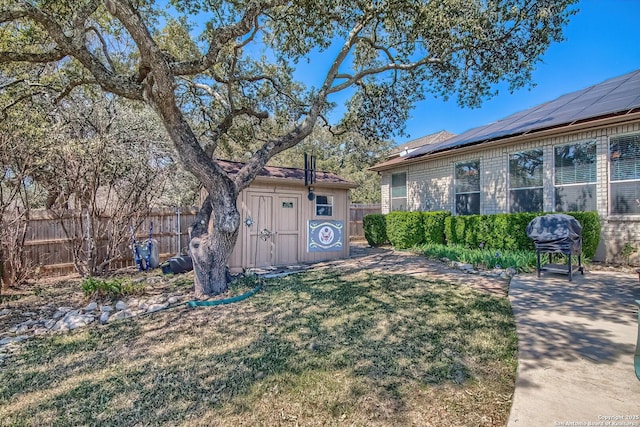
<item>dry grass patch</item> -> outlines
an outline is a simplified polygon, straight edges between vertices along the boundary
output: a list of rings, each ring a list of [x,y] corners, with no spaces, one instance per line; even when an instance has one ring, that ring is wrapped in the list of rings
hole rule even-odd
[[[517,361],[515,328],[508,300],[453,285],[407,277],[320,270],[269,281],[260,293],[238,304],[211,308],[189,309],[182,307],[139,319],[123,321],[70,334],[39,338],[27,344],[17,356],[6,361],[0,373],[0,424],[19,425],[55,424],[66,425],[207,425],[226,426],[249,425],[381,425],[502,425],[507,420]]]

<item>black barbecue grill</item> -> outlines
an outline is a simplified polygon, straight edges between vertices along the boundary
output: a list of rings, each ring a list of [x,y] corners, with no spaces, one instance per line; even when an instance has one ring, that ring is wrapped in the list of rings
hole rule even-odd
[[[572,256],[578,256],[578,269],[582,275],[584,274],[581,262],[582,240],[582,228],[580,224],[574,217],[563,214],[547,214],[533,219],[528,225],[526,229],[527,236],[533,240],[537,254],[537,273],[539,278],[541,271],[549,271],[559,273],[568,274],[570,282],[572,279]],[[566,256],[567,260],[567,265],[553,264],[553,254],[562,254]],[[549,264],[541,265],[541,254],[549,254]]]

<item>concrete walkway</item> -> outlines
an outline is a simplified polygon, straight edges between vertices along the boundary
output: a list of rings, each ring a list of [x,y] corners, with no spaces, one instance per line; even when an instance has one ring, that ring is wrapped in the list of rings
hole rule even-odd
[[[508,423],[510,427],[533,426],[611,425],[640,426],[640,382],[634,374],[633,356],[637,337],[637,306],[634,301],[640,299],[640,285],[637,275],[595,271],[575,275],[572,283],[563,275],[545,273],[538,279],[535,274],[518,275],[511,280],[509,295],[515,317],[519,342],[519,363],[513,403]]]

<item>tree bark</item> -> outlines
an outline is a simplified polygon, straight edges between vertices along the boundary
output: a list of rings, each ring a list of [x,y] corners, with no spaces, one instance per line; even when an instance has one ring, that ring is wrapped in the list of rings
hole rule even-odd
[[[214,207],[220,203],[220,195],[214,195],[210,193],[200,210],[190,231],[190,238],[189,247],[194,266],[194,290],[197,298],[220,294],[228,289],[227,276],[228,261],[236,244],[238,233],[238,226],[228,231],[216,225],[215,216],[227,216],[226,222],[239,223],[233,218],[239,218],[239,213],[235,206],[237,195],[233,194],[228,194],[221,199],[233,199],[232,210],[230,204],[226,209]]]

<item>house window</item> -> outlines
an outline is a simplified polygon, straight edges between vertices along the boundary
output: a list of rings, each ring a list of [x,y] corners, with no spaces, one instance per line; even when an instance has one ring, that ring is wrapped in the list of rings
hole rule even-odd
[[[317,195],[315,200],[316,202],[316,216],[333,216],[333,196],[321,195]]]
[[[596,142],[593,140],[560,146],[554,148],[554,162],[555,206],[555,210],[559,212],[576,211],[596,211]]]
[[[619,136],[610,138],[610,185],[611,213],[614,214],[640,215],[640,133],[635,134]]]
[[[401,173],[392,174],[391,193],[391,211],[407,211],[407,185],[406,187],[407,175],[405,171]]]
[[[543,151],[539,149],[527,151],[509,155],[509,198],[510,212],[514,213],[521,212],[539,212],[543,210]]]
[[[480,161],[472,161],[470,162],[456,163],[455,166],[455,212],[459,215],[471,215],[480,213]]]

